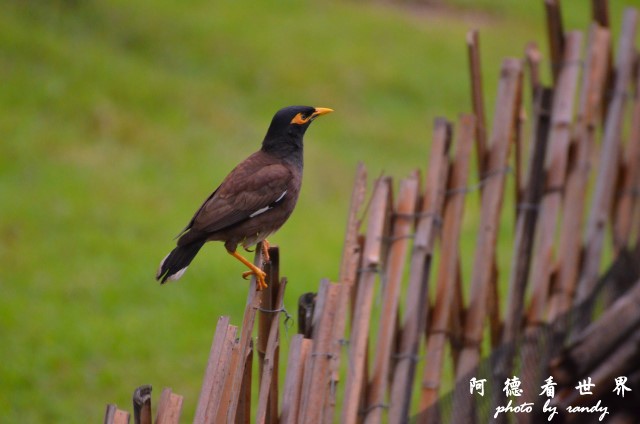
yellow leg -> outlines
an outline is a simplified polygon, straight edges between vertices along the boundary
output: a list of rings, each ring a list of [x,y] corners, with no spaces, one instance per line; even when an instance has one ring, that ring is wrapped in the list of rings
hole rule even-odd
[[[265,263],[270,261],[270,257],[269,253],[270,243],[266,239],[261,242],[262,254],[262,258]]]
[[[257,290],[261,290],[267,287],[267,285],[265,281],[266,273],[243,257],[239,253],[235,252],[227,252],[230,254],[250,269],[251,270],[242,274],[243,278],[247,278],[249,275],[255,275],[257,284]]]

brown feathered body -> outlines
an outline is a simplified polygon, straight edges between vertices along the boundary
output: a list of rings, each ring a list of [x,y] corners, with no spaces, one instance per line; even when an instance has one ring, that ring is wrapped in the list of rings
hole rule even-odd
[[[200,241],[223,241],[227,250],[233,252],[240,245],[247,248],[260,242],[276,231],[287,221],[294,209],[299,195],[302,178],[302,164],[288,163],[277,157],[261,150],[251,155],[228,175],[217,190],[207,199],[196,213],[179,239],[177,245],[181,246]]]

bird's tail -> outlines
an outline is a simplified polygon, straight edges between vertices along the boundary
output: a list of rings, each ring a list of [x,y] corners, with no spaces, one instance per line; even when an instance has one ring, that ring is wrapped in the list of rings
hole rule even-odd
[[[179,246],[172,250],[161,262],[155,278],[163,285],[167,280],[178,280],[184,273],[186,269],[206,241],[206,240],[199,240],[185,245]]]

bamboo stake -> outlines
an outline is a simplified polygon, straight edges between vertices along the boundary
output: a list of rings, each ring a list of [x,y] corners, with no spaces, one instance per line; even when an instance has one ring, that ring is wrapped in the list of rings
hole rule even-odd
[[[373,364],[372,374],[367,395],[364,422],[369,424],[381,422],[385,401],[391,356],[400,292],[400,287],[405,265],[408,248],[408,242],[413,230],[419,187],[418,172],[414,172],[409,178],[401,181],[391,236],[391,244],[386,262],[384,284],[382,295],[383,303],[381,313],[382,320],[379,324],[377,342]]]
[[[613,64],[613,49],[609,49],[608,52],[605,74],[605,86],[602,91],[607,95],[603,95],[601,99],[602,118],[606,117],[607,109],[608,108],[607,103],[613,90],[614,79]],[[611,26],[608,0],[591,0],[592,12],[592,18],[595,23],[611,32]]]
[[[564,216],[571,219],[565,219],[560,229],[559,252],[562,252],[562,259],[559,264],[556,288],[551,296],[550,302],[549,321],[553,322],[560,316],[568,311],[572,304],[579,267],[580,255],[583,248],[581,244],[587,188],[591,166],[591,160],[606,80],[610,43],[610,32],[594,24],[590,30],[585,71],[582,80],[582,89],[573,137],[575,141],[575,158],[568,172],[563,202]]]
[[[526,46],[525,53],[526,61],[529,72],[529,76],[531,91],[531,98],[536,99],[538,91],[542,90],[542,84],[540,78],[540,64],[542,56],[536,43],[532,42]]]
[[[462,272],[461,259],[459,255],[456,272],[455,285],[455,294],[450,317],[450,340],[453,364],[453,370],[457,369],[459,356],[462,346],[464,327],[464,317],[466,312],[464,308],[465,303],[463,295],[462,280]]]
[[[253,349],[253,342],[250,338],[245,352],[241,351],[242,344],[238,340],[239,346],[238,350],[239,354],[239,358],[244,358],[244,364],[239,360],[237,367],[243,366],[241,381],[240,391],[237,396],[237,404],[235,418],[235,424],[247,424],[251,423],[251,401],[252,371]],[[227,417],[229,417],[228,409],[232,406],[229,405],[227,409]]]
[[[334,292],[329,280],[323,279],[320,283],[320,288],[316,300],[316,304],[314,309],[313,322],[312,344],[310,346],[309,358],[305,367],[299,404],[297,420],[302,421],[307,413],[307,408],[316,408],[309,404],[315,400],[311,394],[313,383],[313,367],[312,362],[319,356],[328,356],[328,347],[318,347],[318,338],[320,334],[320,323],[328,310],[327,303],[333,308],[335,304]],[[326,326],[321,330],[325,331]]]
[[[544,185],[544,160],[547,147],[547,137],[549,133],[551,104],[552,94],[551,90],[542,88],[538,93],[535,103],[535,113],[534,141],[530,158],[527,186],[523,198],[523,204],[517,206],[523,210],[518,216],[509,284],[509,291],[502,340],[502,344],[507,346],[514,343],[519,333],[522,324],[524,299],[531,261],[531,256],[540,200]],[[505,366],[505,373],[509,370],[511,366]]]
[[[622,164],[621,162],[622,175],[619,193],[617,197],[617,202],[614,223],[614,247],[616,252],[620,252],[623,249],[628,246],[631,241],[630,236],[633,230],[634,211],[640,207],[640,72],[638,72],[636,85],[635,100],[635,104],[631,118],[631,128],[625,152],[622,156]]]
[[[120,410],[115,404],[108,404],[105,413],[104,421],[103,419],[104,424],[129,424],[130,418],[130,414],[124,410]]]
[[[426,361],[422,383],[422,393],[419,411],[428,411],[436,402],[442,376],[445,346],[448,336],[452,314],[454,307],[459,267],[459,240],[462,227],[470,158],[473,145],[474,116],[469,114],[460,116],[457,149],[455,159],[451,172],[444,211],[440,265],[437,281],[437,291],[432,323],[427,342],[426,353]],[[438,422],[438,417],[430,414],[426,422]]]
[[[248,376],[250,382],[250,371],[247,377],[248,365],[246,361],[251,359],[253,355],[252,334],[257,310],[260,306],[261,298],[256,293],[256,280],[254,275],[251,279],[242,325],[240,339],[240,357],[241,361],[238,367],[232,371],[231,378],[232,393],[240,393],[245,390],[250,390],[251,387],[244,382]],[[242,398],[243,406],[247,409],[242,412],[244,419],[249,420],[249,416],[244,412],[247,412],[250,405],[245,402],[248,396],[250,400],[250,391],[246,393],[243,392],[244,396],[232,396],[230,402],[226,420],[228,423],[236,421],[236,414],[238,407],[238,403]],[[262,258],[261,249],[256,249],[254,260],[254,264],[259,267],[262,267]]]
[[[304,413],[299,422],[310,423],[317,423],[322,422],[326,401],[329,394],[330,384],[329,365],[335,316],[340,286],[329,282],[328,280],[324,280],[321,286],[321,290],[325,291],[323,307],[319,314],[319,320],[317,328],[314,334],[314,342],[311,349],[310,362],[311,369],[310,376],[309,385],[303,394],[303,402],[307,405],[304,409]]]
[[[212,380],[212,385],[205,414],[203,423],[214,423],[217,421],[218,411],[220,408],[224,391],[225,383],[228,378],[229,374],[233,371],[230,367],[231,354],[235,341],[237,330],[237,326],[228,325],[219,352],[219,356],[217,359],[217,365]]]
[[[551,73],[553,77],[554,84],[557,83],[558,76],[563,56],[564,48],[564,32],[561,13],[560,0],[545,0],[545,6],[547,25],[547,30],[549,45]]]
[[[390,395],[389,422],[404,422],[408,420],[411,399],[412,385],[414,379],[420,340],[428,324],[427,320],[429,304],[428,286],[429,282],[429,275],[436,237],[440,230],[442,212],[447,182],[449,165],[448,154],[451,142],[451,124],[443,118],[438,118],[435,122],[428,171],[422,205],[418,220],[410,262],[409,281],[400,342]]]
[[[278,386],[274,383],[274,379],[277,383],[279,332],[279,312],[269,312],[269,313],[276,314],[270,322],[271,326],[268,333],[268,339],[265,347],[259,392],[257,411],[255,421],[258,423],[278,423],[277,406],[277,391],[274,393]],[[277,287],[276,298],[272,305],[276,305],[278,310],[283,307],[283,299],[287,281],[283,278],[281,282],[276,285],[274,280],[271,280],[271,285]],[[276,270],[272,270],[272,275],[276,273],[278,261],[275,260]],[[273,253],[277,254],[277,249],[273,249]]]
[[[336,396],[339,379],[340,362],[345,332],[348,311],[354,299],[354,287],[361,258],[362,246],[358,239],[358,232],[361,225],[360,213],[366,196],[367,170],[363,164],[359,163],[357,169],[347,221],[346,231],[339,276],[340,290],[334,325],[334,337],[331,348],[330,369],[332,390],[330,390],[324,415],[326,424],[333,423],[336,404]]]
[[[601,165],[597,178],[589,216],[587,226],[585,257],[581,271],[577,291],[577,300],[581,302],[589,298],[597,281],[604,240],[604,232],[612,204],[617,165],[619,157],[622,120],[627,102],[627,91],[631,77],[632,69],[635,57],[635,41],[638,13],[635,9],[629,8],[625,11],[616,65],[616,79],[614,89],[614,94],[608,108],[600,157]],[[586,310],[578,320],[578,328],[583,328],[589,320],[590,308]]]
[[[224,342],[226,338],[226,333],[230,327],[228,316],[223,316],[219,318],[216,327],[208,361],[194,419],[194,423],[201,424],[208,422],[206,417],[207,407],[211,395],[223,348]]]
[[[488,171],[484,181],[484,189],[480,222],[480,229],[477,240],[471,289],[470,304],[465,318],[464,331],[464,346],[460,354],[460,360],[456,375],[458,381],[464,379],[479,363],[481,339],[487,314],[488,295],[490,291],[496,248],[497,235],[506,175],[506,167],[510,144],[513,136],[514,124],[520,106],[522,78],[522,64],[517,59],[506,59],[503,63],[497,98],[488,164]],[[466,420],[471,418],[473,397],[456,397],[453,410],[461,414],[459,419]]]
[[[389,216],[391,191],[390,178],[384,177],[377,181],[372,201],[362,262],[362,270],[359,278],[349,350],[349,364],[344,396],[344,405],[341,422],[347,424],[355,423],[357,419],[365,372],[365,360],[375,281],[378,271],[382,265],[383,257],[382,239],[385,234],[385,229]]]
[[[563,65],[559,70],[552,108],[551,123],[545,168],[546,176],[546,192],[542,198],[537,227],[537,238],[531,268],[531,276],[532,296],[529,307],[528,316],[529,325],[538,325],[543,319],[548,298],[551,274],[553,270],[553,250],[557,226],[561,215],[562,195],[565,185],[565,180],[569,159],[569,151],[574,101],[580,67],[580,58],[582,43],[582,34],[578,32],[569,32],[567,36]]]
[[[533,244],[541,198],[544,186],[544,163],[550,124],[550,112],[552,100],[552,90],[541,86],[536,92],[537,96],[534,103],[535,124],[533,132],[534,141],[531,146],[532,151],[529,157],[527,184],[524,191],[522,203],[518,203],[516,208],[520,210],[517,220],[513,254],[511,263],[507,307],[501,339],[500,354],[499,359],[494,361],[493,376],[493,382],[503,383],[510,375],[513,365],[516,348],[516,341],[521,332],[524,314],[524,300],[530,267]],[[492,405],[494,409],[504,400],[494,395],[492,399]],[[504,422],[506,416],[502,415],[496,418],[496,422]]]
[[[592,14],[592,18],[594,22],[605,28],[610,28],[610,20],[608,4],[608,0],[591,0]]]
[[[358,231],[361,225],[360,213],[366,196],[367,173],[365,165],[359,162],[357,169],[352,193],[345,234],[345,239],[341,261],[339,282],[344,285],[344,288],[349,289],[349,293],[352,295],[353,287],[356,281],[357,275],[357,269],[359,265],[359,256],[361,248],[358,238]],[[340,302],[341,308],[339,312],[346,313],[346,309],[343,311],[342,306],[344,302]]]
[[[306,410],[308,398],[309,397],[305,395],[311,390],[311,384],[312,364],[311,366],[312,358],[310,352],[313,347],[313,340],[309,339],[311,343],[309,346],[309,354],[307,354],[303,365],[303,373],[302,375],[300,393],[297,407],[297,415],[291,418],[292,422],[296,423],[306,414]]]
[[[524,340],[521,348],[522,368],[528,373],[527,378],[523,381],[524,401],[529,402],[534,401],[539,383],[540,374],[544,368],[547,360],[545,356],[546,352],[540,352],[537,348],[537,332],[546,315],[554,266],[553,252],[557,230],[561,216],[562,196],[565,189],[566,177],[569,160],[569,150],[571,139],[571,124],[573,120],[575,94],[577,89],[580,66],[580,57],[582,45],[582,33],[574,31],[567,34],[563,59],[557,79],[557,85],[554,91],[550,129],[545,167],[546,179],[546,193],[542,196],[536,229],[536,239],[531,266],[531,297],[527,314],[527,321]],[[558,252],[561,261],[563,252]]]
[[[538,111],[534,108],[543,106],[540,102],[542,98],[541,92],[545,90],[550,91],[548,95],[552,97],[552,91],[543,86],[540,79],[540,64],[542,56],[536,43],[530,41],[525,48],[525,64],[528,71],[530,83],[530,93],[534,117],[533,136],[527,137],[527,130],[524,124],[520,127],[519,142],[516,146],[521,145],[520,153],[515,156],[523,166],[526,161],[525,152],[529,150],[529,166],[531,166],[531,158],[532,152],[536,149],[535,144],[537,140],[536,129],[539,123],[535,121]],[[532,170],[522,168],[522,172],[518,173],[521,184],[516,184],[517,194],[517,200],[516,205],[520,204],[526,196],[527,187],[530,182],[528,179]],[[551,109],[551,97],[549,98],[549,102],[544,104],[547,111]],[[516,207],[516,222],[523,209]],[[522,105],[521,115],[526,116],[526,107]],[[532,142],[526,143],[531,138]],[[524,116],[521,121],[525,121]],[[550,113],[544,112],[548,115]]]
[[[471,80],[472,104],[472,109],[476,118],[475,121],[476,128],[475,133],[477,160],[477,171],[478,179],[481,180],[486,172],[487,146],[487,135],[484,99],[482,84],[481,60],[479,42],[479,34],[478,30],[472,30],[467,33],[467,40],[468,56]]]
[[[136,388],[133,395],[134,417],[134,424],[151,424],[152,420],[151,411],[151,399],[152,385],[144,385]]]
[[[311,347],[312,343],[311,339],[305,339],[302,334],[297,334],[292,337],[289,352],[284,386],[283,397],[281,412],[281,424],[294,424],[296,423],[302,390],[302,383],[307,357]]]
[[[215,422],[223,422],[228,413],[228,410],[232,394],[231,389],[232,380],[229,376],[238,366],[240,358],[240,343],[238,339],[232,341],[231,350],[229,360],[229,370],[224,381],[224,386],[221,392],[218,410],[216,415]],[[239,396],[240,394],[236,392],[235,396]]]
[[[183,396],[173,393],[171,389],[165,388],[162,392],[158,403],[158,407],[156,419],[156,424],[177,424],[179,423],[183,402]]]
[[[314,311],[312,329],[313,331],[311,336],[313,341],[310,348],[310,353],[306,359],[304,366],[304,372],[297,417],[296,419],[299,421],[303,420],[307,413],[307,408],[312,399],[310,394],[313,389],[312,386],[313,364],[315,359],[313,352],[319,352],[316,338],[319,333],[320,325],[326,308],[327,302],[333,302],[333,299],[328,299],[330,291],[330,282],[324,278],[320,284],[320,288],[316,300]],[[326,347],[324,352],[327,352]]]
[[[524,191],[525,191],[525,180],[524,178],[525,170],[524,166],[525,162],[525,155],[526,147],[525,142],[526,138],[524,133],[526,128],[527,118],[526,108],[522,103],[515,124],[513,145],[514,145],[514,197],[516,207],[514,209],[514,222],[516,222],[521,211],[517,206],[521,204]],[[497,263],[496,265],[496,272],[497,270]]]
[[[279,261],[279,250],[277,246],[271,246],[268,250],[270,261],[265,264],[264,269],[267,276],[268,287],[257,294],[261,297],[261,306],[258,315],[258,335],[257,342],[258,370],[261,383],[264,374],[263,367],[273,321],[279,321],[279,313],[269,312],[278,309],[279,309],[282,302],[278,302],[277,298],[280,292]],[[273,423],[277,422],[278,416],[278,378],[270,380],[272,385],[268,390],[269,395],[265,419],[267,423]],[[277,370],[279,359],[279,349],[277,345],[273,354],[271,366]]]

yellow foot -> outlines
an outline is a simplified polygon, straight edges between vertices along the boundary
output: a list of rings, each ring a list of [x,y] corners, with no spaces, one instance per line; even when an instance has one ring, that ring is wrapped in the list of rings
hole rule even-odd
[[[263,270],[258,270],[258,272],[251,270],[252,271],[247,271],[243,273],[242,274],[243,279],[247,279],[254,274],[256,278],[257,288],[258,291],[262,290],[268,287],[265,280],[266,274]]]
[[[228,253],[237,259],[250,269],[250,271],[247,271],[242,274],[243,278],[247,279],[246,278],[251,275],[255,275],[257,284],[257,290],[261,290],[267,287],[267,285],[265,281],[266,273],[255,265],[250,262],[235,251],[228,251]]]

